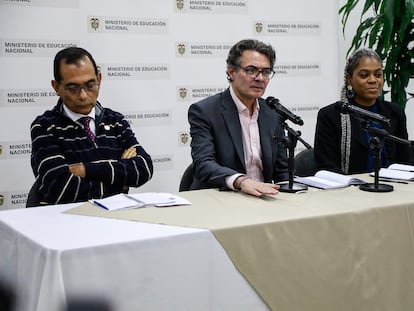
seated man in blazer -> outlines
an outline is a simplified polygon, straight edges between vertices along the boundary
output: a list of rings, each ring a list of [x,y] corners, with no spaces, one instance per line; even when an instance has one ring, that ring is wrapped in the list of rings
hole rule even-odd
[[[276,182],[288,180],[287,158],[285,149],[281,141],[284,136],[279,115],[267,105],[261,97],[274,73],[275,51],[271,46],[258,41],[249,39],[239,41],[230,49],[227,61],[227,78],[230,83],[230,87],[221,93],[216,94],[191,105],[188,112],[188,116],[192,140],[191,149],[194,167],[194,178],[191,189],[216,188],[223,190],[240,190],[248,194],[259,196],[266,194],[277,194],[279,187]]]

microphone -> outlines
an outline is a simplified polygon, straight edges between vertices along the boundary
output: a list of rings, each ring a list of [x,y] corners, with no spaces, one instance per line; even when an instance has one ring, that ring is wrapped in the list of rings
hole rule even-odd
[[[275,110],[278,114],[282,116],[283,118],[288,119],[295,124],[299,125],[303,125],[304,123],[302,119],[298,116],[293,113],[285,107],[280,103],[279,99],[269,96],[266,100],[267,105],[271,108]]]
[[[372,112],[368,110],[349,104],[345,103],[341,101],[339,101],[334,104],[339,108],[340,108],[341,112],[346,113],[353,115],[358,118],[363,119],[366,121],[370,120],[379,123],[381,123],[389,127],[391,124],[390,119],[380,114]]]

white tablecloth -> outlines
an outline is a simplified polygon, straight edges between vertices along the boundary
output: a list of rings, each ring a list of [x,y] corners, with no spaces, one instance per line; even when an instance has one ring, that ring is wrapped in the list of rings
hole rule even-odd
[[[85,297],[109,301],[114,311],[149,310],[267,310],[266,306],[236,269],[220,245],[208,230],[136,222],[65,214],[60,213],[78,204],[68,204],[0,212],[0,277],[15,289],[17,294],[18,310],[58,311],[67,300]]]

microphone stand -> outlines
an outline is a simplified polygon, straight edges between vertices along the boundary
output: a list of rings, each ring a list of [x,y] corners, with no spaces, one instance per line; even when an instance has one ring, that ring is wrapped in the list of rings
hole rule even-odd
[[[372,192],[389,192],[393,191],[393,186],[391,185],[379,183],[379,171],[381,164],[381,151],[384,145],[386,139],[391,139],[400,143],[411,144],[411,141],[397,137],[388,133],[387,130],[379,128],[372,127],[367,121],[362,121],[361,126],[372,135],[369,141],[369,147],[374,153],[373,157],[374,161],[374,183],[368,183],[359,186],[360,190]]]
[[[311,146],[307,143],[300,137],[302,132],[296,131],[288,126],[285,120],[282,119],[282,128],[289,134],[286,136],[284,136],[282,140],[285,147],[288,151],[288,167],[289,179],[288,183],[280,184],[280,188],[279,191],[282,192],[294,193],[298,191],[307,190],[308,188],[307,186],[302,184],[293,182],[294,177],[295,163],[295,159],[294,152],[298,139],[307,149],[311,149]]]

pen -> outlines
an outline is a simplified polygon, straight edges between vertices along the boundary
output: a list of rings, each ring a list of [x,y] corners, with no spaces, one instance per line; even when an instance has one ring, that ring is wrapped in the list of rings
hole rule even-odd
[[[106,210],[109,210],[107,207],[100,203],[94,200],[89,200],[90,203],[91,201],[91,203],[103,208]]]

